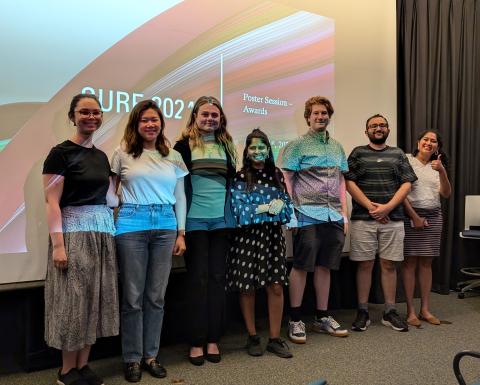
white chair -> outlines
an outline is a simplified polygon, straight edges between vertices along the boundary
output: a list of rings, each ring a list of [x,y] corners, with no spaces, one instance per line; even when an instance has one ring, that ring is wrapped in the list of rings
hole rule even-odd
[[[465,198],[465,223],[464,230],[459,233],[460,238],[480,240],[480,195],[467,195]],[[480,267],[470,267],[466,268],[461,268],[460,271],[467,276],[472,277],[476,277],[469,280],[457,283],[457,289],[459,289],[458,298],[463,299],[466,292],[478,287],[480,287]]]

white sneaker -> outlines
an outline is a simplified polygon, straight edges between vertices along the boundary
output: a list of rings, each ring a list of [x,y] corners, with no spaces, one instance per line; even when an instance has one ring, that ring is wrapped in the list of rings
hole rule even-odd
[[[340,325],[333,317],[329,316],[330,317],[322,317],[319,321],[316,317],[312,327],[315,332],[322,333],[327,333],[333,336],[340,337],[344,337],[348,336],[348,330],[342,329]]]
[[[297,322],[293,321],[290,321],[288,325],[288,336],[291,341],[298,344],[302,344],[306,343],[306,336],[305,325],[301,320]]]

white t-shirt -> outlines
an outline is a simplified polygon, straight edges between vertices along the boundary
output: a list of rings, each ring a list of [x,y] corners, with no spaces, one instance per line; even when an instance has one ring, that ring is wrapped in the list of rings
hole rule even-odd
[[[416,158],[410,154],[406,155],[414,171],[418,178],[412,185],[411,191],[408,196],[408,199],[413,207],[416,208],[432,209],[441,207],[440,196],[439,192],[440,186],[440,177],[438,172],[432,169],[431,162],[424,164]]]
[[[175,204],[176,200],[174,194],[177,179],[183,177],[189,173],[180,154],[175,149],[170,149],[168,154],[165,158],[156,150],[148,150],[144,149],[140,157],[134,159],[132,155],[127,154],[120,146],[114,152],[112,157],[111,164],[112,171],[121,178],[121,202],[126,203],[146,205],[153,204]]]

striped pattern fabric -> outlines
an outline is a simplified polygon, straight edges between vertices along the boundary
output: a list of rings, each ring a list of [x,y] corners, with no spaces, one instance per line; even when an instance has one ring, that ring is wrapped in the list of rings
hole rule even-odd
[[[345,174],[345,179],[354,181],[366,196],[373,202],[381,204],[385,204],[391,199],[402,184],[406,182],[414,182],[417,178],[403,151],[396,147],[392,147],[388,146],[381,150],[376,150],[366,145],[357,147],[353,150],[348,159],[349,172]],[[355,201],[353,201],[351,220],[373,220],[366,209]],[[389,216],[391,220],[404,220],[404,216],[403,205],[399,205],[390,212]]]
[[[410,219],[405,220],[404,256],[436,257],[440,255],[440,248],[443,220],[442,213],[440,208],[430,209],[426,209],[414,208],[419,216],[427,219],[428,227],[426,227],[422,230],[417,230],[411,227]]]

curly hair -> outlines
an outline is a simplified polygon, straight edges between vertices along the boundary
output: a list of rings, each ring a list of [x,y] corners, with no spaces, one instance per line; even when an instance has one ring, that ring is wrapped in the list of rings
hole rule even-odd
[[[315,105],[324,105],[327,110],[329,117],[329,118],[333,115],[334,111],[333,107],[331,103],[326,97],[320,96],[316,96],[309,98],[305,103],[304,117],[307,123],[308,124],[310,124],[308,120],[310,116],[312,111],[312,107]]]

